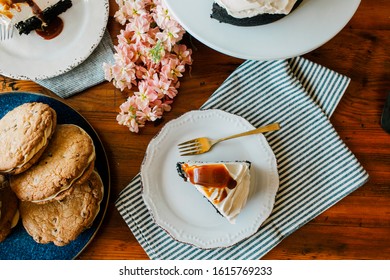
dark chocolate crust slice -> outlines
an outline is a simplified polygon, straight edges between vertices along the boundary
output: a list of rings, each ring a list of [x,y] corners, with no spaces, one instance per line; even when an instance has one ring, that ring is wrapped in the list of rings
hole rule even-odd
[[[70,0],[60,0],[55,4],[43,10],[41,16],[43,18],[44,22],[49,23],[53,20],[59,15],[67,10],[71,7],[72,7],[72,1]],[[40,29],[43,23],[41,19],[36,16],[34,16],[29,18],[24,21],[19,22],[15,24],[16,30],[18,28],[19,34],[24,34],[28,35],[31,31],[37,30],[35,29]]]
[[[214,2],[212,7],[212,11],[211,18],[215,19],[222,23],[226,23],[238,26],[255,26],[268,24],[284,18],[287,15],[281,14],[261,14],[253,17],[243,18],[236,18],[228,14],[225,9]],[[298,7],[302,0],[298,0],[293,7],[292,11]]]

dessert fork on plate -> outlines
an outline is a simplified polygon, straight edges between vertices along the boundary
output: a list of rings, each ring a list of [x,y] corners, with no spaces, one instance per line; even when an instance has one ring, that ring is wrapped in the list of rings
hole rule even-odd
[[[12,23],[11,25],[11,20],[7,17],[3,15],[0,14],[0,41],[11,39],[13,36],[14,28]]]
[[[244,136],[262,133],[272,131],[279,130],[281,126],[277,123],[273,123],[268,125],[260,127],[256,129],[241,133],[222,138],[215,140],[205,137],[196,138],[191,140],[186,141],[182,143],[178,144],[179,151],[181,156],[185,156],[194,155],[205,153],[209,151],[214,145],[220,142],[227,140]]]

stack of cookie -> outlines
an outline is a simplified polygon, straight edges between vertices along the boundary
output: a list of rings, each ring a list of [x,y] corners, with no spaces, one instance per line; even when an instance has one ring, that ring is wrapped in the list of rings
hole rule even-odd
[[[12,228],[15,227],[19,219],[18,202],[16,197],[9,187],[8,181],[7,181],[6,177],[0,174],[0,242],[4,241],[11,231]]]
[[[0,173],[8,175],[10,188],[20,201],[19,208],[21,219],[26,230],[36,242],[43,243],[52,242],[59,246],[65,245],[77,238],[80,233],[91,225],[100,209],[100,203],[103,197],[103,184],[98,173],[93,170],[96,156],[93,140],[81,127],[71,124],[57,124],[55,111],[46,104],[34,102],[24,104],[7,113],[0,121],[0,153],[5,155],[0,160]]]

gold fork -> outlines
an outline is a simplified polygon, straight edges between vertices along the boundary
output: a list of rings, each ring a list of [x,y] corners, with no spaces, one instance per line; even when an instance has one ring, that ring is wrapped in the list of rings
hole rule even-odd
[[[183,143],[178,144],[179,150],[181,156],[185,156],[201,154],[207,152],[216,144],[223,141],[239,137],[256,134],[261,133],[278,130],[280,129],[280,125],[278,123],[274,123],[256,129],[241,133],[226,137],[215,140],[204,137],[197,138],[183,142]]]

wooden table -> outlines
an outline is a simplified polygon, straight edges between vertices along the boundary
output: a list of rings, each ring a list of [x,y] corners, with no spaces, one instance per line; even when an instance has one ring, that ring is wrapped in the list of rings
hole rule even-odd
[[[349,77],[351,82],[345,94],[331,119],[332,123],[342,138],[370,175],[370,181],[328,210],[286,238],[262,259],[390,259],[390,136],[380,128],[380,117],[385,98],[390,91],[390,0],[363,0],[355,16],[339,34],[323,46],[303,56]],[[150,123],[137,134],[129,132],[127,128],[117,124],[115,118],[126,95],[107,82],[101,84],[65,100],[70,105],[80,112],[93,126],[99,134],[107,152],[111,171],[111,196],[108,210],[102,225],[95,238],[78,258],[83,259],[148,259],[147,255],[134,237],[115,207],[114,202],[120,192],[138,172],[147,146],[152,137],[161,129],[162,125],[188,111],[198,109],[236,67],[244,61],[217,52],[193,39],[192,44],[194,61],[190,74],[188,70],[181,82],[179,93],[174,101],[172,111],[165,114],[163,120],[157,125]],[[38,92],[53,96],[51,92],[30,81],[18,81],[0,76],[0,92],[17,91]],[[112,18],[117,7],[114,0],[111,0],[111,9],[108,27],[114,42],[121,26]]]

